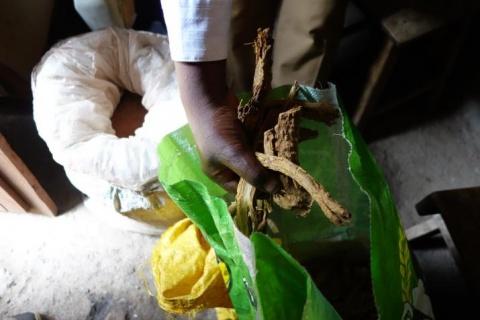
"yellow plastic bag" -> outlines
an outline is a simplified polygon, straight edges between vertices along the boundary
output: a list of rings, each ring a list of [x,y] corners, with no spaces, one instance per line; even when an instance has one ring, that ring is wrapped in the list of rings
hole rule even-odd
[[[235,309],[231,308],[216,308],[216,312],[217,320],[238,320],[238,318],[236,314]]]
[[[232,306],[225,283],[229,280],[224,278],[228,273],[224,264],[218,262],[214,251],[206,241],[198,228],[188,219],[183,219],[171,227],[163,234],[153,250],[151,261],[158,302],[161,308],[171,313],[184,314],[211,308],[231,308]]]

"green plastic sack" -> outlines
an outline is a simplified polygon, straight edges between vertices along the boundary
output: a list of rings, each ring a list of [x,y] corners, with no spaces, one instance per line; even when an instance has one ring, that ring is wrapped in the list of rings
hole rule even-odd
[[[158,154],[160,163],[158,176],[166,191],[199,228],[220,259],[226,264],[230,274],[229,296],[240,319],[306,319],[341,319],[340,315],[317,287],[309,274],[298,261],[328,261],[332,256],[361,257],[365,255],[369,262],[376,316],[383,319],[433,319],[430,303],[422,284],[415,274],[406,240],[388,187],[380,170],[370,154],[365,144],[339,105],[333,84],[329,89],[322,90],[301,86],[297,99],[312,101],[328,101],[340,110],[341,117],[331,128],[321,123],[303,119],[301,125],[319,131],[318,137],[300,144],[300,164],[322,184],[344,206],[352,213],[353,219],[350,225],[340,227],[330,224],[316,204],[306,218],[297,217],[292,213],[276,209],[271,215],[274,225],[268,234],[253,233],[249,239],[237,230],[227,209],[228,193],[202,173],[199,156],[189,126],[183,127],[165,137],[158,146]],[[271,91],[268,99],[284,99],[288,94],[290,87],[284,86]]]

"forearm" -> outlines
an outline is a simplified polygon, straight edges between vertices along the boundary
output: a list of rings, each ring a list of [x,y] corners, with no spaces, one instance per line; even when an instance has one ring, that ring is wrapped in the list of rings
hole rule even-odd
[[[194,116],[200,112],[205,112],[212,108],[225,103],[225,99],[228,91],[226,84],[226,71],[225,60],[220,61],[206,62],[175,62],[176,74],[182,101],[187,114]]]
[[[172,60],[175,61],[176,74],[181,98],[202,162],[202,168],[209,176],[229,190],[234,192],[240,176],[255,186],[271,192],[279,185],[278,178],[261,166],[250,147],[246,142],[241,123],[237,117],[238,101],[226,86],[226,63],[231,7],[231,0],[182,0],[176,1],[162,0],[170,42]]]
[[[214,118],[218,117],[219,109],[225,110],[227,107],[231,112],[236,114],[236,107],[238,103],[233,94],[229,94],[228,88],[226,84],[226,71],[225,61],[191,63],[179,62],[175,62],[176,71],[181,99],[189,122],[197,141],[201,146],[208,141],[199,135],[209,130],[205,126],[209,126]]]

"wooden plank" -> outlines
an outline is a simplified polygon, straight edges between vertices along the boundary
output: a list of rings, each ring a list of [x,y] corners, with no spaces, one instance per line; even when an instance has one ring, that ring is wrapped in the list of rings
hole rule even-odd
[[[466,280],[468,285],[473,291],[477,298],[480,298],[480,256],[477,251],[480,247],[480,238],[477,236],[480,229],[480,187],[449,190],[434,192],[421,201],[417,206],[417,211],[422,215],[430,214],[439,212],[445,223],[448,232],[442,232],[442,236],[447,233],[451,236],[451,245],[446,241],[450,250],[454,249],[454,257],[462,272]]]
[[[480,298],[480,257],[478,253],[480,246],[480,240],[477,233],[480,229],[480,188],[476,188],[472,188],[452,190],[440,192],[433,194],[435,201],[440,209],[442,217],[446,224],[451,237],[460,257],[459,266],[465,276],[467,283],[474,291],[477,297]]]
[[[14,191],[10,185],[0,176],[0,204],[5,211],[14,212],[26,212],[31,208],[21,197],[18,193]]]
[[[424,12],[411,8],[407,8],[401,10],[382,20],[382,25],[387,34],[393,39],[398,46],[402,45],[426,35],[439,28],[445,24],[445,21],[440,16]]]
[[[354,113],[353,120],[356,125],[360,127],[364,124],[364,122],[372,112],[377,101],[383,89],[390,74],[396,59],[396,55],[395,44],[391,39],[387,38],[381,51],[380,52],[378,57],[371,67],[369,73],[368,78],[362,93],[361,97]]]
[[[412,241],[440,232],[439,227],[439,221],[442,218],[438,215],[434,215],[434,216],[405,230],[405,235],[408,241]]]
[[[35,213],[39,213],[52,216],[57,214],[57,208],[55,204],[28,168],[9,145],[4,136],[0,134],[0,173],[8,185],[18,193],[18,195],[28,203],[30,207],[29,212]]]

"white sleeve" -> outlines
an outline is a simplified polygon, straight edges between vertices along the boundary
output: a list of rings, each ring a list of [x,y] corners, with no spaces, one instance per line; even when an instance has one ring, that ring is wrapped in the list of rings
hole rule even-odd
[[[231,14],[231,0],[161,0],[162,9],[164,14],[170,45],[171,56],[174,61],[194,62],[201,61],[213,61],[226,59],[229,40],[229,34]]]

